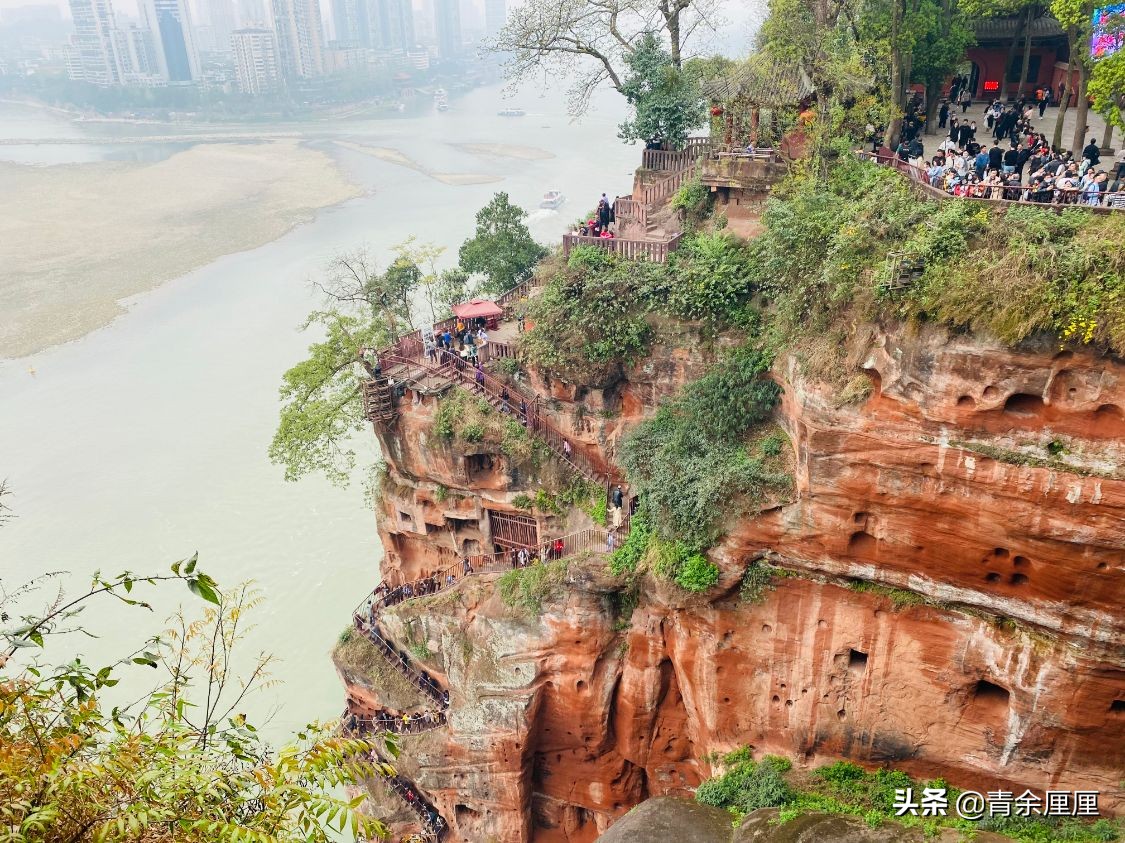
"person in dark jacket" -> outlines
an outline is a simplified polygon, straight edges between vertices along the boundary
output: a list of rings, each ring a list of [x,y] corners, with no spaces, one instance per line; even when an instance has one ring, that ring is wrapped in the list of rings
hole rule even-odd
[[[1083,158],[1087,159],[1090,163],[1090,166],[1095,166],[1099,164],[1100,160],[1100,149],[1094,138],[1091,138],[1089,143],[1083,150]]]
[[[958,128],[958,134],[956,142],[962,149],[966,147],[973,133],[973,129],[967,122],[961,122]]]
[[[1014,173],[1018,164],[1019,152],[1014,144],[1003,154],[1003,164],[1002,169],[1005,174]]]
[[[995,140],[988,152],[989,159],[988,164],[988,170],[1000,171],[1003,159],[1003,152]]]
[[[949,115],[949,105],[947,101],[943,100],[940,107],[938,117],[939,115],[939,123],[938,128],[942,129],[946,128]]]

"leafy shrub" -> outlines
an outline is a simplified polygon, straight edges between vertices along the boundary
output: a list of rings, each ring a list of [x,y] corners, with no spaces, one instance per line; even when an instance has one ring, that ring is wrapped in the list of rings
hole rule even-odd
[[[502,600],[507,606],[518,609],[530,616],[537,617],[542,614],[543,603],[556,597],[559,593],[568,568],[568,559],[563,559],[546,563],[538,562],[527,567],[514,569],[503,574],[498,581],[498,589]]]
[[[760,452],[751,453],[744,439],[749,427],[767,417],[778,398],[778,386],[759,377],[767,365],[767,357],[751,348],[737,350],[700,380],[687,386],[678,397],[663,405],[654,416],[637,426],[622,445],[622,461],[633,487],[645,503],[656,536],[665,540],[682,542],[691,552],[709,548],[721,533],[720,518],[740,497],[753,502],[772,490],[788,489],[792,483],[788,474],[775,470]]]
[[[673,280],[666,306],[669,313],[680,318],[724,322],[749,296],[753,278],[746,248],[729,235],[722,233],[699,235],[686,239],[679,249],[668,257],[668,273]]]
[[[703,592],[714,586],[718,581],[720,574],[719,568],[704,556],[700,554],[692,554],[684,562],[675,576],[676,583],[686,590],[694,592]]]
[[[792,800],[795,794],[783,776],[791,767],[789,760],[775,756],[768,756],[758,763],[749,758],[737,761],[723,775],[705,782],[696,790],[696,799],[701,803],[734,810],[741,815],[761,808],[781,806]]]
[[[609,562],[609,569],[616,577],[635,571],[647,552],[651,534],[646,514],[642,506],[630,519],[630,531],[623,544],[612,553]]]

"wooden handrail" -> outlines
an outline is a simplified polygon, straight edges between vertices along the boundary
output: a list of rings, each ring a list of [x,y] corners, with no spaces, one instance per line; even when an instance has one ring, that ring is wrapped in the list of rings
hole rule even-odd
[[[563,254],[567,257],[576,246],[592,246],[614,252],[632,260],[644,258],[660,264],[666,262],[668,254],[678,247],[683,234],[678,234],[665,240],[640,240],[621,238],[606,238],[573,234],[565,234],[563,238]]]

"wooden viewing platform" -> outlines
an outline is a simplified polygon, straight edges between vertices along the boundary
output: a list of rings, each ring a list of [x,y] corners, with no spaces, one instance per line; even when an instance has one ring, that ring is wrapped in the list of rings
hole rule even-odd
[[[676,249],[682,237],[682,233],[665,240],[642,240],[619,238],[607,238],[567,234],[563,238],[563,255],[567,258],[576,246],[590,246],[605,249],[628,259],[646,259],[659,263],[666,262],[668,254]]]

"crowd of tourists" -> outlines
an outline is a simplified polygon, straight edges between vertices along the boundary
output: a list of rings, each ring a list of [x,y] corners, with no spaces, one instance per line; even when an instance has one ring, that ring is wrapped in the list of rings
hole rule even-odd
[[[381,710],[371,717],[360,717],[352,711],[342,724],[346,733],[358,735],[368,731],[393,731],[401,734],[416,732],[445,723],[444,713],[426,711],[416,715],[404,714],[400,717],[386,710]],[[429,839],[442,840],[448,828],[444,819],[409,779],[396,774],[384,777],[385,784],[400,796],[418,817]],[[419,725],[426,722],[426,717],[432,720],[432,725]],[[377,754],[372,754],[373,760],[382,761]]]
[[[922,134],[926,120],[915,100],[904,119],[900,142],[894,151],[896,158],[917,168],[921,179],[950,195],[1037,203],[1125,208],[1125,151],[1112,169],[1102,164],[1100,148],[1093,137],[1079,155],[1054,147],[1043,133],[1036,131],[1032,123],[1037,109],[1041,116],[1052,98],[1049,87],[1034,91],[1035,100],[1025,99],[1006,105],[997,100],[987,104],[984,117],[985,128],[982,132],[975,121],[951,112],[950,101],[943,101],[939,114],[939,128],[946,129],[932,157],[925,157]],[[878,133],[871,129],[877,153],[881,144]],[[967,89],[959,95],[964,106]]]
[[[361,716],[351,711],[345,721],[345,726],[351,734],[364,734],[370,732],[393,732],[399,734],[412,734],[436,728],[446,723],[445,711],[427,710],[413,714],[406,713],[398,714],[387,709],[377,709],[373,714]]]
[[[434,337],[433,341],[427,338],[424,341],[424,353],[431,362],[436,362],[440,351],[444,351],[457,354],[462,358],[475,362],[478,358],[479,349],[488,343],[489,337],[487,328],[489,322],[483,317],[478,317],[467,322],[458,319],[452,331],[448,328]]]

